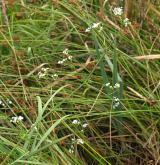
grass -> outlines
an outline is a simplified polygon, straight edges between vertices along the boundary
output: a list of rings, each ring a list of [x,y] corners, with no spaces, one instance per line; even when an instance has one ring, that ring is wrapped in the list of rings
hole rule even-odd
[[[160,78],[159,67],[159,27],[160,7],[159,1],[151,1],[135,3],[128,0],[124,2],[120,1],[114,1],[90,0],[86,1],[80,0],[67,0],[38,1],[34,0],[26,1],[9,1],[2,1],[2,9],[0,13],[0,108],[0,161],[2,165],[36,164],[59,165],[87,165],[136,164],[160,164],[160,159],[159,134],[160,122],[159,117],[160,113],[159,92]],[[122,6],[125,10],[121,16],[115,16],[110,8],[118,6]],[[12,116],[21,116],[25,119],[16,123],[11,122]],[[94,28],[89,32],[85,32],[87,28],[100,21],[100,25],[96,28]],[[126,15],[132,24],[125,27],[123,21]],[[73,120],[77,120],[80,124],[74,124]],[[62,64],[57,64],[64,59],[66,61]],[[114,88],[115,84],[119,84],[119,88]],[[62,53],[67,48],[69,53]],[[83,128],[83,124],[87,124],[87,127]],[[40,79],[39,75],[44,73]],[[45,72],[43,68],[48,68]],[[72,59],[68,58],[72,55]]]

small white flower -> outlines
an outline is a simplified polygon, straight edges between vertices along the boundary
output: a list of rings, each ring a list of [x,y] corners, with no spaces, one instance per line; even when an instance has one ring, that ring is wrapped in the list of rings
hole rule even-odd
[[[71,55],[67,57],[69,58],[67,59],[72,60],[73,57]]]
[[[58,76],[58,74],[54,74],[50,76],[53,78],[57,78]]]
[[[131,25],[131,23],[128,18],[125,18],[123,21],[125,27],[128,27],[126,26]]]
[[[63,58],[65,59],[62,59],[63,64],[66,60],[67,62],[67,58]]]
[[[18,120],[21,121],[25,118],[22,116],[18,116]]]
[[[10,121],[11,122],[16,123],[21,121],[25,118],[23,116],[20,116],[16,117],[12,117]]]
[[[113,97],[114,101],[119,102],[120,101],[119,98],[115,97]]]
[[[63,61],[58,61],[58,64],[63,64]]]
[[[47,73],[47,70],[49,70],[49,68],[41,68],[41,70],[42,71],[38,72],[38,77],[41,78],[45,77]]]
[[[10,100],[7,102],[10,104],[12,104],[12,101]]]
[[[63,54],[68,55],[68,48],[66,48],[63,52]]]
[[[113,109],[117,108],[120,104],[121,103],[117,102],[113,105]]]
[[[110,89],[113,89],[113,86],[109,86]]]
[[[91,28],[89,27],[84,31],[86,32],[90,32]]]
[[[74,151],[71,147],[69,150],[69,153],[74,153]]]
[[[84,128],[85,128],[89,125],[86,123],[81,126]]]
[[[123,8],[121,7],[115,7],[113,10],[114,15],[119,15],[120,17],[123,13]]]
[[[74,149],[75,148],[74,145],[71,145],[71,149]]]
[[[75,141],[75,138],[71,138],[72,141]]]
[[[114,88],[120,88],[120,84],[118,83],[117,82],[114,86]]]
[[[100,22],[96,23],[93,23],[92,28],[96,28],[102,23]]]
[[[15,123],[17,121],[17,117],[12,117],[10,121],[11,122]]]
[[[12,101],[8,99],[7,100],[8,104],[12,104]]]
[[[46,71],[50,69],[48,68],[41,68],[42,71],[46,72]]]
[[[72,124],[80,124],[80,122],[76,119],[72,121]]]
[[[45,77],[46,75],[46,73],[42,73],[41,71],[39,72],[38,73],[38,77],[41,78]]]
[[[119,98],[115,97],[113,97],[114,101],[113,109],[116,109],[120,104],[120,103],[119,100],[120,102]]]
[[[84,144],[84,141],[81,139],[77,139],[77,144]]]
[[[110,83],[106,83],[105,85],[106,87],[110,86]]]
[[[96,23],[90,24],[92,25],[88,27],[85,31],[86,32],[90,32],[92,30],[90,29],[98,28],[101,23],[102,22],[100,22]]]

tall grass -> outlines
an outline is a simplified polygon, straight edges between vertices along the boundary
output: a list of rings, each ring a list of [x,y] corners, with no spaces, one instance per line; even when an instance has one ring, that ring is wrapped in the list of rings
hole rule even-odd
[[[15,165],[20,164],[75,165],[94,164],[92,165],[121,164],[160,164],[159,155],[159,128],[160,124],[159,115],[159,87],[160,83],[159,76],[159,19],[160,15],[159,8],[159,1],[143,1],[139,2],[126,0],[127,1],[111,1],[91,0],[85,1],[81,0],[25,1],[14,1],[8,0],[3,2],[0,18],[1,27],[0,28],[0,100],[0,161],[2,165],[10,164]],[[115,15],[113,11],[114,7],[123,7],[123,15]],[[12,117],[17,117],[21,115],[24,119],[18,122],[11,122]],[[131,23],[125,27],[124,20],[127,17]],[[4,3],[6,8],[6,14],[4,11]],[[89,29],[88,33],[85,29]],[[64,52],[67,48],[68,52]],[[59,61],[63,61],[60,65]]]

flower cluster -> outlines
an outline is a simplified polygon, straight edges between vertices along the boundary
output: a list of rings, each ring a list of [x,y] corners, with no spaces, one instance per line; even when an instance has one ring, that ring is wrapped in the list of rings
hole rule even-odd
[[[83,139],[79,138],[77,140],[76,138],[76,143],[79,144],[84,144],[84,143]]]
[[[72,121],[72,124],[74,124],[77,125],[75,124],[79,125],[82,123],[76,119]],[[83,128],[86,128],[88,125],[89,124],[85,123],[80,126]],[[83,133],[83,129],[81,130]]]
[[[74,153],[74,145],[70,145],[72,146],[69,148],[69,153]]]
[[[85,123],[81,126],[84,128],[85,128],[89,125],[86,123]]]
[[[131,25],[131,23],[128,18],[125,18],[123,21],[125,27],[128,27],[126,26]]]
[[[96,23],[90,24],[92,25],[88,27],[85,31],[85,32],[89,32],[93,29],[98,28],[100,26],[101,22]],[[102,29],[102,25],[100,28],[100,32]]]
[[[83,145],[84,143],[83,139],[79,138],[76,139],[75,137],[70,140],[72,140],[72,144],[69,149],[70,154],[71,153],[75,153],[74,152],[75,149],[74,144],[81,145],[79,144]]]
[[[70,148],[69,147],[69,151],[70,153],[74,153],[75,148],[74,150],[74,144],[80,145],[81,143],[81,145],[85,143],[84,142],[83,139],[79,138],[76,139],[75,137],[70,140],[72,140],[72,144]],[[89,125],[87,123],[81,124],[81,122],[79,120],[75,119],[72,121],[72,124],[80,126],[81,130],[81,132],[84,132],[83,128],[85,128]]]
[[[84,141],[80,138],[77,139],[73,138],[71,139],[73,143],[80,144],[84,144]]]
[[[72,60],[72,56],[70,56],[68,57],[63,59],[59,61],[58,60],[58,64],[62,64],[68,60]]]
[[[117,83],[113,86],[110,85],[110,83],[106,83],[105,86],[110,88],[113,89],[113,88],[116,89],[120,88],[120,84],[118,83]]]
[[[8,100],[7,98],[6,103],[12,105],[13,103],[9,98]],[[0,105],[4,107],[5,105],[5,103],[3,102],[4,101],[0,99]]]
[[[119,16],[121,16],[123,13],[123,8],[121,7],[115,7],[113,10],[114,15]]]
[[[66,48],[63,52],[63,54],[68,55],[68,48]]]
[[[55,81],[58,77],[58,74],[55,74],[51,75],[51,76]]]
[[[63,52],[63,54],[67,55],[68,57],[63,59],[59,61],[58,60],[58,64],[62,64],[67,61],[70,60],[71,61],[73,57],[72,56],[68,54],[68,48],[66,48]]]
[[[10,121],[10,122],[17,123],[23,120],[25,118],[22,116],[18,116],[16,117],[12,117]]]
[[[81,124],[79,123],[81,122],[76,119],[72,121],[72,124]]]
[[[50,68],[41,68],[41,70],[42,71],[38,72],[38,77],[41,78],[45,77],[49,69]]]
[[[113,109],[115,109],[120,105],[120,101],[119,98],[115,97],[113,97],[114,105],[113,104]]]
[[[41,68],[42,69],[38,72],[38,76],[39,78],[43,78],[48,75],[49,75],[49,73],[50,68]],[[53,75],[50,75],[55,81],[58,77],[58,74],[54,73]]]

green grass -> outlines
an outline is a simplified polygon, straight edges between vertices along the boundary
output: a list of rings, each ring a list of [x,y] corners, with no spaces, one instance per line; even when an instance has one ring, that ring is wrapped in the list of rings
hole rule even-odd
[[[116,17],[110,9],[112,5],[106,1],[90,0],[86,1],[82,0],[40,1],[14,1],[14,6],[10,0],[6,4],[7,17],[9,21],[7,26],[4,14],[1,10],[0,15],[0,108],[0,164],[5,165],[34,164],[45,165],[110,165],[115,164],[119,165],[128,164],[160,164],[159,154],[160,150],[159,143],[160,120],[159,85],[160,85],[159,60],[139,60],[134,57],[146,55],[160,54],[159,45],[159,26],[160,9],[158,0],[148,2],[146,17],[142,19],[136,10],[130,19],[131,25],[125,27],[123,23],[124,15]],[[23,120],[16,123],[11,122],[12,116],[24,116]],[[88,27],[100,21],[100,25],[89,32],[84,32]],[[73,120],[78,120],[80,124],[72,124]],[[67,59],[63,64],[58,64],[62,59]],[[124,6],[125,2],[118,1],[120,6]],[[82,139],[84,143],[79,144],[77,139]],[[39,79],[40,72],[46,75]],[[113,88],[116,83],[121,85],[117,88]],[[88,123],[86,129],[81,125]],[[62,52],[67,48],[68,54]],[[49,68],[46,72],[41,68]],[[67,58],[72,55],[72,61]]]

